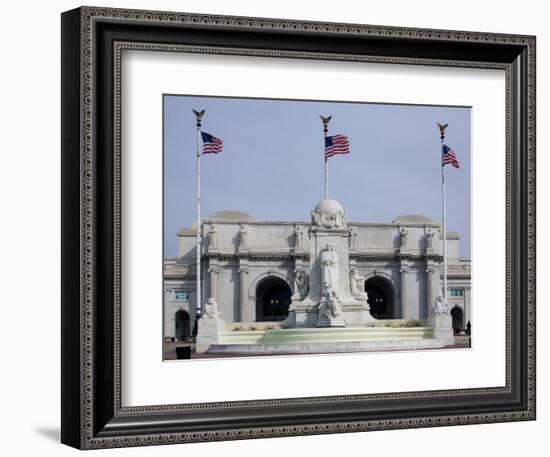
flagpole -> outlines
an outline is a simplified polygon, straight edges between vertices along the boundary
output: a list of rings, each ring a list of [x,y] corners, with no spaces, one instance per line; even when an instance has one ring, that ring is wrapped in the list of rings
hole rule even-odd
[[[201,201],[200,192],[200,162],[201,154],[200,150],[201,130],[201,125],[202,117],[204,114],[204,110],[200,112],[193,110],[196,116],[196,195],[196,315],[198,320],[202,313],[201,281],[201,222],[200,199]]]
[[[328,199],[328,162],[326,157],[324,157],[324,198],[327,199]],[[325,136],[326,138],[326,134],[325,132]]]
[[[326,155],[326,140],[328,129],[328,125],[330,121],[332,116],[324,117],[320,115],[323,125],[324,138],[323,147],[324,169],[324,198],[328,200],[328,161]]]
[[[446,246],[447,242],[446,221],[446,196],[445,173],[445,167],[443,163],[441,163],[442,175],[442,212],[443,234],[443,299],[445,308],[447,308],[447,257]],[[448,125],[448,124],[444,126],[440,125],[441,155],[443,150],[445,135],[445,129]]]

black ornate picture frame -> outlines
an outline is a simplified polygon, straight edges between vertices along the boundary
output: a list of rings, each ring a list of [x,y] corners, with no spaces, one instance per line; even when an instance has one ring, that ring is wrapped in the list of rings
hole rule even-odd
[[[528,36],[237,17],[82,7],[62,14],[62,442],[75,448],[85,449],[361,431],[527,420],[535,420],[535,37]],[[506,243],[506,385],[502,387],[279,399],[158,406],[124,407],[121,403],[121,348],[120,177],[120,57],[124,49],[294,58],[496,69],[505,70],[506,77]]]

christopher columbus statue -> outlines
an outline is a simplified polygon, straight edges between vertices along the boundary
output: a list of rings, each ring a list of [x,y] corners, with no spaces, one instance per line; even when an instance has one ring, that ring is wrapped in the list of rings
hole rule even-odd
[[[339,284],[338,277],[338,256],[336,252],[331,245],[327,244],[326,248],[321,252],[320,261],[321,265],[322,277],[322,286],[323,290],[330,288],[337,293]]]

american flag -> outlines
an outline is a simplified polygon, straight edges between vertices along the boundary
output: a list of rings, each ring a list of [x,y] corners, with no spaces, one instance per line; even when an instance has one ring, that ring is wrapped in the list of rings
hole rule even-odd
[[[347,136],[341,135],[335,135],[331,136],[325,136],[325,160],[335,155],[340,154],[346,154],[350,153],[349,148],[349,140]]]
[[[203,148],[202,153],[205,154],[214,153],[216,154],[223,151],[223,141],[220,139],[210,134],[205,132],[201,132],[203,144]]]
[[[442,150],[442,166],[446,166],[444,165],[450,164],[456,168],[460,168],[458,159],[457,158],[455,154],[454,150],[447,145],[443,143]]]

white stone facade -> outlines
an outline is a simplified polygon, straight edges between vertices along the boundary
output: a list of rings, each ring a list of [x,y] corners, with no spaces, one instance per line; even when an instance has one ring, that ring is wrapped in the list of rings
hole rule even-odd
[[[300,271],[310,271],[310,258],[319,249],[312,245],[323,234],[315,233],[315,209],[312,221],[256,221],[248,213],[228,211],[216,213],[202,220],[202,297],[212,297],[217,301],[219,311],[226,322],[282,321],[288,315],[288,307],[307,291],[300,290]],[[350,290],[352,278],[358,278],[369,295],[370,312],[374,317],[384,319],[409,319],[426,320],[437,296],[441,295],[442,273],[442,239],[440,225],[422,215],[399,216],[391,223],[366,223],[345,221],[338,229],[341,234],[341,242],[348,244],[340,271],[340,281]],[[192,227],[178,230],[178,257],[166,258],[164,264],[164,337],[181,339],[192,331],[196,311],[195,294],[196,228]],[[459,257],[459,235],[448,231],[447,238],[449,298],[449,309],[453,310],[453,325],[463,331],[472,319],[470,297],[470,261]]]

